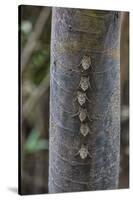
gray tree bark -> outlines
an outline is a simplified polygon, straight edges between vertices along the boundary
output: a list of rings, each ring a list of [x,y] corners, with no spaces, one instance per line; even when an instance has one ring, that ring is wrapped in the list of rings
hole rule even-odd
[[[118,185],[119,173],[120,139],[120,36],[121,14],[111,11],[102,11],[82,9],[62,8],[53,8],[52,21],[51,55],[50,106],[50,134],[49,157],[49,193],[96,190],[115,189]],[[91,65],[87,73],[87,75],[90,79],[91,88],[88,89],[86,93],[91,102],[86,102],[84,106],[87,109],[90,120],[88,118],[87,122],[91,131],[87,136],[83,136],[80,132],[80,127],[81,123],[78,116],[71,116],[77,112],[80,105],[75,99],[76,97],[76,93],[79,89],[79,84],[82,74],[82,68],[81,63],[82,59],[85,55],[91,58]],[[91,156],[87,155],[85,159],[81,159],[79,152],[82,144],[86,145]]]

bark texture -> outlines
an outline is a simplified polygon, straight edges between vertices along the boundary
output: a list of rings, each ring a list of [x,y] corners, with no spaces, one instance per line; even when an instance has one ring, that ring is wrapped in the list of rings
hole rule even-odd
[[[117,188],[119,175],[120,136],[120,54],[120,24],[121,18],[120,13],[109,11],[102,11],[81,9],[63,8],[53,8],[52,21],[51,55],[51,76],[50,85],[51,89],[50,94],[50,134],[49,157],[49,193],[96,190],[113,189]],[[88,72],[92,89],[87,89],[87,96],[92,101],[85,104],[89,115],[92,121],[87,120],[92,133],[85,137],[79,133],[81,123],[78,117],[72,117],[72,114],[77,112],[79,105],[74,99],[75,99],[81,76],[81,71],[79,65],[84,55],[90,56],[91,58],[92,65]],[[76,155],[83,143],[87,145],[92,158],[81,159],[79,155]]]

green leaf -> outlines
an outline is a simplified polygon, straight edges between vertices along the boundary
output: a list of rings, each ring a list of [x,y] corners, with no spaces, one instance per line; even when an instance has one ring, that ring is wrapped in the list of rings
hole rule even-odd
[[[33,153],[41,150],[48,150],[48,140],[44,139],[39,139],[39,134],[37,130],[36,129],[32,129],[32,130],[25,144],[24,149],[25,151],[29,153]]]
[[[48,140],[44,139],[38,141],[36,146],[36,150],[48,150],[49,146]]]

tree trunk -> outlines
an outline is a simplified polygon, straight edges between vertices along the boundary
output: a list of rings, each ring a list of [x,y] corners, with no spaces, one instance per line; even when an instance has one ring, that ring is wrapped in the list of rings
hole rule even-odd
[[[50,96],[50,134],[49,157],[49,193],[96,190],[113,189],[118,187],[120,150],[120,54],[120,34],[121,14],[116,12],[66,8],[53,8],[52,21],[51,56],[51,76],[50,85],[51,89]],[[73,116],[81,106],[77,100],[77,95],[76,91],[83,91],[79,86],[81,77],[85,73],[90,79],[90,86],[85,93],[90,101],[86,101],[83,107],[86,108],[89,116],[87,123],[90,129],[89,133],[85,136],[81,135],[80,128],[82,123],[77,116]],[[83,56],[90,58],[90,66],[88,70],[83,70],[84,62]],[[89,152],[85,158],[79,153],[83,144]]]

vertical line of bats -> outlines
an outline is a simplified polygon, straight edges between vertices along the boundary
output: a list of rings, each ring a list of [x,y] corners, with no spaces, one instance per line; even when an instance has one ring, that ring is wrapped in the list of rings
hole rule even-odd
[[[81,135],[85,138],[87,135],[92,133],[89,126],[89,121],[92,121],[89,116],[88,111],[86,107],[87,100],[89,104],[90,103],[91,103],[90,99],[87,97],[87,93],[88,89],[92,89],[90,82],[89,76],[87,72],[91,66],[91,60],[90,56],[83,56],[82,60],[79,66],[81,67],[81,76],[79,86],[77,90],[76,100],[77,100],[79,106],[78,111],[74,116],[78,116],[80,121],[80,130],[79,130]],[[89,155],[90,159],[92,157],[88,150],[88,146],[87,145],[83,143],[80,148],[76,155],[79,155],[81,159],[84,159],[88,157]]]

